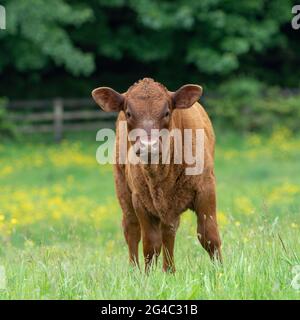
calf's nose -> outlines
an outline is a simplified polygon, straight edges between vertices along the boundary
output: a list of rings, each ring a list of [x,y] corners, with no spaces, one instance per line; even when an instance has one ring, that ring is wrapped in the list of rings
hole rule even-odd
[[[144,137],[140,139],[140,151],[143,153],[150,152],[154,152],[158,151],[159,145],[159,139],[157,138],[153,138],[149,139],[146,137]]]

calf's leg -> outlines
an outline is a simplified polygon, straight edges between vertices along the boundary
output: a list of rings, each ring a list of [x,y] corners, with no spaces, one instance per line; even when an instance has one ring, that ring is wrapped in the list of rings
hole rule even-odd
[[[197,232],[198,238],[201,244],[204,248],[209,254],[212,259],[215,258],[222,262],[221,247],[221,242],[218,229],[216,214],[216,205],[215,184],[213,179],[211,182],[199,191],[196,196],[195,203],[195,209],[197,217]]]
[[[162,237],[160,227],[160,223],[159,219],[151,215],[142,204],[136,195],[133,195],[132,198],[133,205],[141,226],[142,234],[143,247],[143,251],[145,263],[145,271],[148,272],[153,262],[157,263],[157,259],[160,254],[161,250],[162,242]]]
[[[122,222],[125,239],[127,243],[129,252],[129,260],[132,265],[138,265],[138,247],[141,237],[141,231],[139,222],[134,210],[132,203],[132,198],[131,193],[128,187],[124,173],[119,166],[115,166],[114,169],[115,175],[115,179],[116,191],[119,201],[121,207],[123,212],[123,218]]]
[[[156,264],[161,251],[162,241],[161,233],[159,228],[159,224],[156,222],[148,225],[143,225],[142,229],[143,251],[145,263],[145,270],[148,271],[153,264],[154,263]]]
[[[173,222],[175,223],[167,224],[162,223],[161,226],[162,235],[163,251],[163,269],[165,272],[169,272],[173,273],[175,272],[174,251],[174,247],[176,232],[178,227],[179,221],[180,220],[177,220]]]
[[[125,238],[128,246],[129,254],[129,260],[132,265],[139,265],[138,258],[138,245],[141,238],[141,234],[140,225],[138,220],[135,214],[129,214],[123,213],[123,229]]]

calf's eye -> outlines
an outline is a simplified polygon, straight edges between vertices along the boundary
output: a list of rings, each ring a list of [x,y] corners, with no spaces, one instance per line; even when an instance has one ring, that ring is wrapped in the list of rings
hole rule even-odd
[[[165,117],[167,117],[171,114],[170,113],[168,110],[165,114]]]

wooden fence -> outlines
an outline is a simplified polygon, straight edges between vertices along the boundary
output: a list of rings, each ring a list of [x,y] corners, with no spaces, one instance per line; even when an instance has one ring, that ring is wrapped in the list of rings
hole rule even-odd
[[[59,142],[62,138],[65,131],[95,131],[102,128],[113,128],[116,117],[116,113],[105,113],[96,105],[92,99],[67,99],[57,98],[53,100],[14,101],[7,104],[8,115],[11,121],[17,125],[18,130],[24,133],[46,133],[53,132],[54,139]]]
[[[95,131],[102,128],[114,128],[115,119],[117,115],[114,113],[104,113],[95,103],[92,98],[76,99],[70,99],[56,98],[56,99],[24,101],[14,101],[7,103],[6,107],[7,107],[10,119],[16,124],[19,131],[26,133],[46,133],[53,132],[54,138],[57,142],[61,140],[64,132],[73,131]],[[284,96],[299,94],[299,89],[285,89],[280,93]],[[204,96],[200,99],[204,102]]]

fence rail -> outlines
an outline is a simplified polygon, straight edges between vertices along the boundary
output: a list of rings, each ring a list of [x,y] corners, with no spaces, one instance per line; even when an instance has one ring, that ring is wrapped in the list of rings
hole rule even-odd
[[[55,98],[57,99],[50,100],[14,101],[7,103],[6,107],[8,111],[9,119],[16,124],[19,131],[26,133],[46,133],[53,132],[55,141],[59,142],[63,137],[64,132],[71,131],[93,131],[105,127],[113,128],[116,117],[116,113],[105,113],[97,106],[92,99],[69,99]]]
[[[73,131],[78,131],[82,130],[87,131],[94,131],[103,127],[113,128],[115,123],[116,115],[115,113],[105,113],[96,105],[92,98],[58,98],[54,99],[50,99],[25,101],[11,101],[6,104],[10,119],[16,124],[19,131],[26,133],[47,133],[52,132],[56,141],[60,141],[62,139],[64,132]],[[283,89],[280,93],[284,96],[289,96],[299,94],[300,90],[297,88],[295,89]],[[205,102],[205,97],[201,97],[202,102]]]

